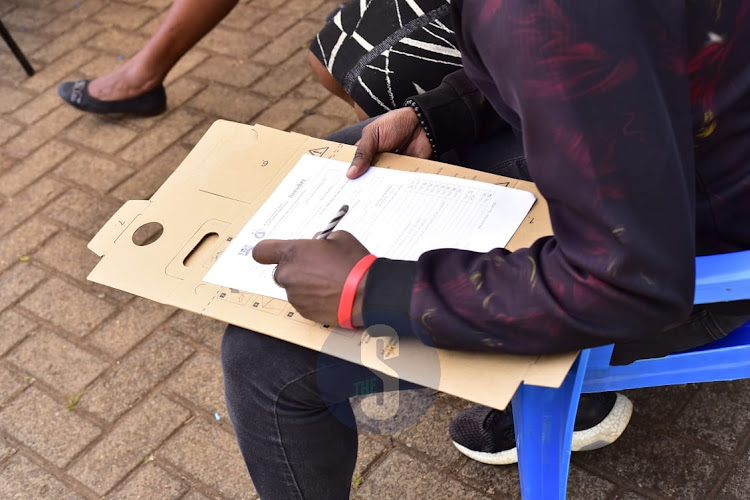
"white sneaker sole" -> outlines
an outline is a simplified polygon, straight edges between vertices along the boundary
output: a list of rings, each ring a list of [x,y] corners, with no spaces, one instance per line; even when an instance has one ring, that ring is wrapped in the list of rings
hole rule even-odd
[[[631,401],[622,394],[617,393],[616,401],[612,409],[605,419],[594,427],[585,430],[573,432],[571,451],[586,451],[598,449],[613,443],[619,438],[626,428],[632,416],[633,406]],[[479,462],[491,465],[506,465],[518,463],[517,448],[510,449],[495,453],[474,451],[467,448],[454,441],[453,442],[456,448],[463,454]]]

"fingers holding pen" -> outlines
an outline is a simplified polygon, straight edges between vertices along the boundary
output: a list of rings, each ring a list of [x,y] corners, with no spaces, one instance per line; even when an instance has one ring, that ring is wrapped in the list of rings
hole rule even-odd
[[[252,254],[254,259],[261,264],[275,264],[279,267],[275,271],[274,276],[278,283],[289,291],[292,286],[309,287],[322,286],[340,286],[352,266],[363,256],[370,252],[352,235],[345,231],[333,231],[327,239],[277,240],[270,239],[262,241],[255,246]]]

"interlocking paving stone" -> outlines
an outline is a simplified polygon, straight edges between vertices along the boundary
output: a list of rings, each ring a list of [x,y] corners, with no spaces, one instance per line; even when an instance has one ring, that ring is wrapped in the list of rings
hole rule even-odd
[[[32,124],[49,114],[55,109],[62,106],[63,102],[57,94],[56,89],[51,89],[41,94],[18,109],[12,114],[13,118],[27,124]]]
[[[615,487],[612,483],[574,465],[571,465],[569,475],[567,492],[569,500],[606,500],[611,498]]]
[[[120,153],[120,157],[125,161],[140,164],[144,164],[163,151],[172,144],[189,131],[202,120],[202,117],[189,112],[183,109],[178,109],[172,113],[164,120],[151,129],[147,133],[131,143]]]
[[[173,109],[178,108],[200,92],[207,86],[203,83],[187,77],[184,77],[166,85],[167,99],[167,104],[168,108]]]
[[[461,469],[460,476],[488,494],[495,494],[500,493],[508,498],[516,499],[520,497],[520,488],[518,470],[517,466],[496,466],[488,465],[469,459]]]
[[[22,68],[11,54],[3,52],[4,53],[0,53],[0,80],[6,83],[10,84],[23,78],[25,78],[25,74]],[[18,32],[12,34],[16,40],[16,43],[22,43],[18,38]]]
[[[58,231],[58,227],[54,224],[40,217],[36,217],[31,219],[19,227],[9,234],[4,236],[0,240],[0,270],[4,269],[18,262],[20,258],[27,256],[35,249]]]
[[[163,23],[167,16],[168,12],[167,10],[163,10],[160,14],[154,17],[148,22],[142,26],[137,30],[138,33],[149,37],[153,36],[158,30],[159,26]],[[156,1],[164,1],[162,0],[153,0]],[[166,6],[169,7],[171,4]]]
[[[227,324],[209,318],[185,311],[180,311],[169,321],[169,325],[181,333],[189,337],[195,341],[214,348],[218,351],[220,346],[222,336]]]
[[[454,465],[463,457],[453,445],[448,432],[448,427],[451,420],[458,412],[444,397],[435,397],[434,401],[425,414],[414,424],[396,433],[395,437],[410,447],[414,447],[430,456],[440,465],[446,467]],[[428,395],[434,391],[421,390],[425,392],[426,401],[430,401]]]
[[[36,9],[21,7],[18,8],[5,16],[4,22],[9,24],[22,26],[27,29],[38,28],[46,24],[54,18],[54,13],[48,11],[43,9]]]
[[[721,490],[719,498],[723,500],[746,500],[750,491],[750,452],[747,452],[735,466],[731,474]]]
[[[339,0],[326,0],[315,9],[307,13],[307,18],[315,20],[322,23],[330,13],[337,9],[340,4]]]
[[[22,306],[42,318],[79,337],[86,334],[114,311],[115,306],[61,280],[53,277],[38,288],[21,302]]]
[[[225,19],[222,23],[226,27],[238,30],[246,30],[251,28],[258,24],[261,20],[271,14],[270,6],[266,5],[262,5],[257,1],[239,3]]]
[[[289,57],[301,47],[307,47],[312,39],[314,39],[321,27],[320,22],[307,20],[303,19],[286,30],[285,36],[276,38],[269,44],[264,47],[255,54],[252,59],[253,61],[265,64],[270,66]]]
[[[128,31],[123,31],[116,29],[107,29],[90,39],[86,44],[87,47],[95,49],[125,58],[129,58],[139,51],[148,41],[148,37],[138,36]]]
[[[67,159],[55,170],[55,174],[81,185],[87,186],[99,192],[103,193],[108,191],[133,174],[135,170],[131,167],[85,151],[79,151]]]
[[[192,72],[193,77],[212,79],[231,86],[242,88],[248,86],[263,76],[268,70],[268,68],[236,57],[218,56],[208,59],[196,67]]]
[[[693,396],[698,390],[698,384],[685,384],[681,385],[646,388],[623,392],[633,402],[634,410],[634,415],[641,415],[646,416],[656,421],[670,421],[675,418],[680,410]]]
[[[70,500],[83,499],[86,498],[73,491],[53,476],[39,467],[22,455],[16,454],[0,473],[0,497],[6,499],[63,500]]]
[[[21,106],[28,101],[33,98],[33,94],[17,89],[5,86],[0,86],[0,90],[4,95],[4,99],[0,101],[0,113],[9,113]]]
[[[32,329],[36,327],[36,323],[12,310],[7,310],[0,314],[0,355],[2,355],[26,336]]]
[[[689,402],[676,421],[675,430],[689,436],[696,437],[729,452],[736,448],[741,436],[745,435],[750,428],[750,380],[701,384],[695,397]]]
[[[51,87],[56,87],[59,82],[63,81],[64,77],[96,56],[96,52],[79,46],[75,51],[66,54],[66,57],[59,59],[39,69],[34,75],[23,82],[23,86],[28,89],[40,92]]]
[[[646,497],[634,492],[630,491],[626,491],[618,494],[614,498],[614,500],[647,500]]]
[[[299,49],[296,53],[280,65],[275,67],[269,74],[253,86],[253,90],[265,95],[275,97],[280,97],[285,94],[302,81],[309,76],[310,71],[307,61],[308,53],[308,49]]]
[[[64,402],[54,400],[33,386],[31,386],[0,410],[0,427],[17,440],[57,466],[64,467],[82,450],[101,433],[99,428],[81,417],[74,411],[66,410]]]
[[[29,263],[18,263],[0,275],[0,281],[3,285],[0,289],[0,311],[20,298],[32,289],[46,277],[45,272]]]
[[[0,193],[10,196],[25,188],[58,164],[73,152],[73,148],[57,141],[51,141],[46,143],[32,154],[0,177]]]
[[[99,12],[95,17],[97,21],[106,25],[113,25],[125,29],[133,30],[143,25],[157,13],[154,10],[120,3],[111,3]]]
[[[309,98],[321,101],[329,97],[328,92],[311,74],[305,81],[288,94],[298,98]]]
[[[140,467],[132,477],[119,489],[108,497],[110,500],[131,500],[157,498],[160,500],[170,500],[179,498],[184,494],[188,487],[184,482],[170,475],[152,462]]]
[[[343,120],[346,124],[358,122],[353,108],[349,104],[334,96],[331,96],[315,109],[316,114],[338,119]]]
[[[90,39],[102,30],[102,26],[97,24],[84,22],[76,25],[71,29],[66,31],[55,38],[53,42],[34,52],[34,59],[41,60],[46,63],[51,62],[75,50],[80,46],[84,44],[91,44]]]
[[[66,80],[76,81],[83,78],[90,79],[96,78],[97,76],[106,74],[114,70],[121,65],[122,61],[119,61],[117,57],[110,54],[100,55],[92,59],[77,69],[76,73],[67,76]],[[107,120],[105,116],[101,116],[103,124]],[[79,116],[86,116],[80,114],[79,112]]]
[[[184,500],[207,500],[207,497],[200,493],[194,490],[192,490],[186,495],[181,499]]]
[[[224,401],[223,390],[223,380],[220,361],[216,356],[203,352],[199,352],[182,366],[178,372],[171,376],[167,388],[197,404],[212,415],[216,412],[221,416],[226,417],[227,413]],[[196,379],[202,381],[200,384],[195,384]]]
[[[17,135],[3,146],[5,151],[15,157],[22,158],[29,154],[53,138],[61,131],[80,118],[80,112],[69,106],[60,106],[42,118],[31,127]]]
[[[215,84],[204,90],[193,99],[190,105],[202,111],[207,114],[222,116],[226,119],[242,123],[248,123],[250,119],[256,115],[264,109],[268,103],[266,100],[250,94],[244,90],[239,90],[226,86]]]
[[[120,207],[119,203],[109,199],[100,197],[94,197],[76,188],[72,188],[63,194],[53,202],[49,204],[43,213],[52,219],[76,229],[92,237],[109,219]]]
[[[358,434],[358,454],[353,477],[353,483],[359,479],[361,479],[367,470],[372,464],[376,460],[386,451],[386,448],[374,438],[363,433]],[[356,490],[356,487],[352,489]]]
[[[43,178],[27,188],[0,207],[0,235],[12,229],[39,210],[56,197],[67,187],[63,183],[47,178]]]
[[[255,499],[257,495],[245,467],[233,436],[214,423],[209,423],[197,417],[172,437],[156,455],[163,458],[227,497],[239,499]]]
[[[311,109],[316,105],[318,101],[314,99],[310,99],[293,97],[286,97],[267,109],[259,116],[255,120],[256,123],[283,130],[289,127],[305,116],[305,111]]]
[[[178,80],[184,75],[189,73],[203,61],[210,57],[208,53],[202,50],[196,49],[190,51],[178,61],[178,62],[170,71],[165,80],[165,85],[168,87]],[[174,104],[174,103],[168,100],[168,104]]]
[[[68,128],[65,133],[65,137],[70,141],[79,143],[98,151],[105,153],[113,153],[132,141],[137,136],[137,132],[127,127],[112,123],[107,123],[107,126],[102,126],[104,119],[94,116],[86,115],[77,121],[76,124]]]
[[[703,450],[658,431],[647,425],[639,425],[639,421],[633,421],[628,427],[621,437],[613,444],[602,449],[576,454],[576,461],[586,467],[607,472],[627,481],[631,481],[640,487],[651,489],[676,498],[704,498],[720,472],[721,464],[718,458]]]
[[[61,338],[48,330],[42,330],[30,336],[8,355],[7,359],[19,368],[27,371],[33,376],[58,390],[61,394],[72,395],[78,394],[106,368],[107,364],[92,354]]]
[[[269,42],[271,38],[265,35],[253,36],[246,33],[244,37],[237,37],[235,32],[219,27],[210,32],[198,45],[199,48],[207,50],[231,57],[249,58],[256,53],[258,49]]]
[[[149,162],[146,166],[139,171],[112,191],[111,195],[122,201],[142,199],[149,199],[179,165],[189,152],[190,150],[180,145],[173,145],[153,161]]]
[[[22,130],[21,126],[7,120],[3,118],[0,118],[0,144],[4,143],[16,135]]]
[[[93,332],[87,339],[91,344],[106,352],[114,358],[119,358],[144,338],[153,332],[155,328],[176,311],[170,307],[148,300],[136,297],[115,316]]]
[[[313,115],[305,117],[293,127],[293,131],[314,137],[324,137],[348,124],[339,119],[326,117],[318,115]]]
[[[521,499],[518,469],[517,465],[499,466],[487,465],[469,459],[461,471],[461,477],[465,478],[490,495],[500,494],[508,498],[516,500]],[[609,500],[615,488],[613,484],[574,465],[571,465],[569,475],[567,493],[568,500]]]
[[[4,404],[12,396],[17,392],[26,387],[28,383],[24,381],[22,377],[10,371],[0,364],[0,406]],[[2,460],[3,453],[2,452],[2,446],[0,443],[0,460]]]
[[[190,133],[186,135],[181,138],[180,144],[184,146],[192,149],[198,142],[203,136],[213,123],[213,121],[206,119],[196,126]]]
[[[80,402],[81,407],[108,421],[114,421],[153,387],[161,381],[192,353],[193,349],[181,340],[169,335],[165,332],[159,331],[131,353],[87,390]]]
[[[381,462],[374,469],[359,488],[354,498],[358,499],[397,500],[415,500],[430,499],[434,500],[463,499],[471,500],[489,498],[484,495],[442,473],[438,472],[434,466],[420,461],[400,451],[393,451]]]
[[[73,464],[69,471],[71,475],[100,494],[105,494],[158,447],[162,441],[181,425],[189,417],[189,411],[160,395],[149,399],[122,418],[115,428]]]
[[[103,8],[106,4],[105,0],[87,0],[80,2],[80,6],[77,3],[71,4],[75,7],[60,15],[54,20],[43,27],[43,32],[51,35],[58,36],[63,34],[81,25],[84,20],[91,20],[92,16]],[[95,24],[89,22],[86,24]],[[67,3],[68,6],[72,5]]]
[[[305,13],[300,11],[288,8],[289,2],[285,2],[280,8],[256,24],[249,32],[254,36],[261,36],[270,39],[278,37],[290,27],[303,17]]]
[[[1,152],[0,153],[0,173],[8,170],[17,163],[17,160]],[[0,203],[4,203],[4,201],[8,198],[4,196],[0,196]]]
[[[5,441],[0,440],[0,462],[4,461],[7,458],[17,451],[4,442]]]

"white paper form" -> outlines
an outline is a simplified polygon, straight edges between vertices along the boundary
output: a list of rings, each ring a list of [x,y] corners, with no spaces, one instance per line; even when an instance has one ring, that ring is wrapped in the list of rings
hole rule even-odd
[[[243,291],[287,300],[285,291],[276,285],[272,276],[274,266],[257,264],[251,256],[253,247],[264,239],[307,239],[320,232],[344,204],[350,209],[335,230],[348,230],[372,253],[380,257],[403,260],[415,260],[425,251],[442,248],[455,248],[483,252],[506,245],[533,205],[536,196],[529,192],[466,179],[422,173],[372,167],[359,179],[350,180],[344,175],[350,163],[305,154],[222,254],[204,278],[205,282]]]

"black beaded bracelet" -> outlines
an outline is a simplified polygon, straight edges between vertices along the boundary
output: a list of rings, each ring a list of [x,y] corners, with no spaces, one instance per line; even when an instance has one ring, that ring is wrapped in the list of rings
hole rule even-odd
[[[419,105],[412,99],[410,98],[405,101],[404,106],[408,106],[412,108],[416,114],[418,118],[420,124],[424,130],[429,142],[432,149],[433,154],[433,158],[438,158],[438,152],[433,135],[430,130],[425,119],[422,111]]]

